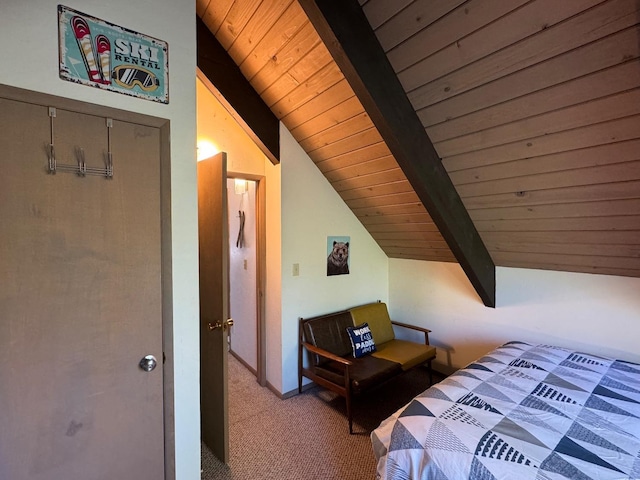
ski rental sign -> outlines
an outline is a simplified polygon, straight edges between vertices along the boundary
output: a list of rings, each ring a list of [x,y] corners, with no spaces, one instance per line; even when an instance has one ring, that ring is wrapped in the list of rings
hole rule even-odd
[[[141,34],[74,10],[62,5],[58,5],[59,51],[59,76],[64,80],[91,86],[162,103],[169,103],[168,76],[168,46],[167,42]]]

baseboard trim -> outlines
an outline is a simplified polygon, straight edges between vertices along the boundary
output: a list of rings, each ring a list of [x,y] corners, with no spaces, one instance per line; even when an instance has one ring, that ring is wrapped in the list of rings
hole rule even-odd
[[[248,370],[257,378],[257,370],[253,368],[243,359],[231,349],[229,349],[229,353],[237,360]]]

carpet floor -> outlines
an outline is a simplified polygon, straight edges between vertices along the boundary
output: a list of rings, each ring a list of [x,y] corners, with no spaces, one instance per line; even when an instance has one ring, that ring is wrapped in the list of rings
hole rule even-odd
[[[416,368],[387,383],[364,397],[357,397],[354,402],[354,435],[349,434],[344,399],[320,387],[315,387],[283,401],[266,388],[260,387],[255,377],[230,354],[229,359],[229,404],[230,458],[228,466],[216,459],[205,445],[202,446],[202,480],[290,479],[325,480],[371,480],[375,478],[376,463],[371,446],[370,433],[383,420],[429,386],[427,369]]]

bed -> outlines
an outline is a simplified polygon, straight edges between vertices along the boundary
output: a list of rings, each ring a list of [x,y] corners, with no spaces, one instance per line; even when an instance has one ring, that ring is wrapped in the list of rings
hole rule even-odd
[[[381,424],[370,434],[377,461],[377,478],[389,480],[460,480],[525,479],[540,480],[614,480],[640,478],[640,365],[623,361],[591,355],[553,346],[511,342],[500,347],[423,392]]]

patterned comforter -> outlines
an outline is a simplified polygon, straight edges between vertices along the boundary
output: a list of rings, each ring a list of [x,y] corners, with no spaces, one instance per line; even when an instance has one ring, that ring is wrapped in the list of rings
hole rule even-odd
[[[552,346],[509,342],[425,391],[381,424],[371,435],[374,451],[378,460],[377,478],[393,480],[408,479],[457,480],[462,479],[485,480],[499,479],[536,480],[614,480],[640,478],[640,365],[613,359],[599,357]]]

